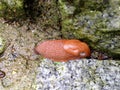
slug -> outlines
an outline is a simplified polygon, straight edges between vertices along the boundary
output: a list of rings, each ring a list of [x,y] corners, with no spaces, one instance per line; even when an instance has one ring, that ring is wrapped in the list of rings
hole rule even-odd
[[[82,42],[78,40],[73,39],[71,40],[51,40],[45,41],[41,43],[38,44],[35,48],[35,52],[36,52],[46,58],[50,59],[54,61],[61,62],[66,62],[70,60],[73,60],[81,58],[89,57],[90,55],[90,49],[88,45],[84,42]]]

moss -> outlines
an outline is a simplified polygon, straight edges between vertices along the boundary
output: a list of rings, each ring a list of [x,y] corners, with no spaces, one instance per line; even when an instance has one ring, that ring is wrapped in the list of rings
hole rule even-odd
[[[100,1],[92,0],[94,1],[89,0],[83,1],[85,0],[80,0],[77,2],[82,3],[84,4],[81,6],[74,4],[74,2],[72,2],[73,4],[70,3],[65,0],[60,0],[60,7],[62,18],[61,26],[62,28],[62,34],[64,38],[74,38],[82,40],[88,43],[91,47],[92,48],[99,51],[108,53],[111,56],[116,57],[118,58],[120,54],[119,45],[120,47],[120,36],[119,38],[120,32],[119,34],[120,30],[119,16],[120,14],[118,9],[117,9],[119,6],[119,1],[114,1],[114,2],[111,0],[98,0]],[[70,13],[66,11],[70,11],[71,8],[65,8],[67,7],[74,7],[75,9],[74,11],[73,9],[73,13]],[[116,7],[114,4],[115,3],[116,3]],[[79,10],[76,9],[78,9],[79,7]]]
[[[100,0],[98,1],[94,0],[90,1],[92,0],[86,0],[85,3],[84,7],[91,10],[103,11],[109,4],[109,1],[108,0],[104,1],[106,0]]]
[[[19,16],[19,18],[23,17],[24,13],[23,6],[23,0],[11,0],[5,1],[7,0],[1,0],[0,3],[0,17],[2,17],[6,19],[10,19],[8,20],[13,19],[17,19]]]

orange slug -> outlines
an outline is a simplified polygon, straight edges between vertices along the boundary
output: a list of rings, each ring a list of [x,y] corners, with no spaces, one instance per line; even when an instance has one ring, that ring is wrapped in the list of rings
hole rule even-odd
[[[70,60],[74,60],[76,59],[88,57],[90,56],[90,49],[87,44],[78,40],[73,39],[71,40],[51,40],[45,41],[41,43],[40,43],[35,47],[35,51],[39,54],[40,54],[46,58],[50,59],[54,61],[61,62],[66,62]]]

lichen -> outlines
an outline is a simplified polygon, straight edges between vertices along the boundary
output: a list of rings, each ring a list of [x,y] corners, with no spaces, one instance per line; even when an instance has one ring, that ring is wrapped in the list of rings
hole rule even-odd
[[[83,1],[85,0],[79,0],[79,3],[83,3],[83,5],[81,6],[74,4],[72,4],[66,0],[60,0],[60,7],[62,18],[62,26],[61,24],[62,30],[62,34],[64,38],[74,38],[82,40],[88,43],[92,49],[99,50],[99,51],[108,53],[110,56],[119,58],[120,52],[119,48],[120,44],[120,36],[119,38],[120,32],[120,25],[119,18],[120,20],[119,6],[120,4],[118,0],[113,2],[112,0],[107,1],[105,0],[98,0],[100,1],[92,0],[94,1],[89,0]],[[74,7],[75,9],[76,10],[71,10],[71,8],[65,8],[68,7]],[[73,13],[65,12],[70,10],[74,12]],[[77,10],[78,8],[79,6],[79,10]]]
[[[2,53],[3,52],[5,48],[5,44],[4,40],[0,37],[0,53]]]

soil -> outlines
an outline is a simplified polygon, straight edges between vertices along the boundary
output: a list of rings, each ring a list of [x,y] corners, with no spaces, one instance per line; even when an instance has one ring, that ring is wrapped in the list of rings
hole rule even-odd
[[[15,22],[9,23],[4,20],[5,19],[0,19],[0,37],[2,37],[5,41],[5,49],[3,53],[1,54],[0,59],[0,70],[5,72],[5,77],[1,78],[0,79],[0,90],[36,90],[36,70],[41,61],[41,57],[40,56],[35,54],[34,49],[35,45],[40,42],[47,39],[57,39],[61,38],[60,35],[59,31],[55,30],[51,29],[53,28],[48,28],[44,29],[39,25],[41,24],[35,25],[37,24],[31,24],[31,23],[26,21],[21,23]]]

